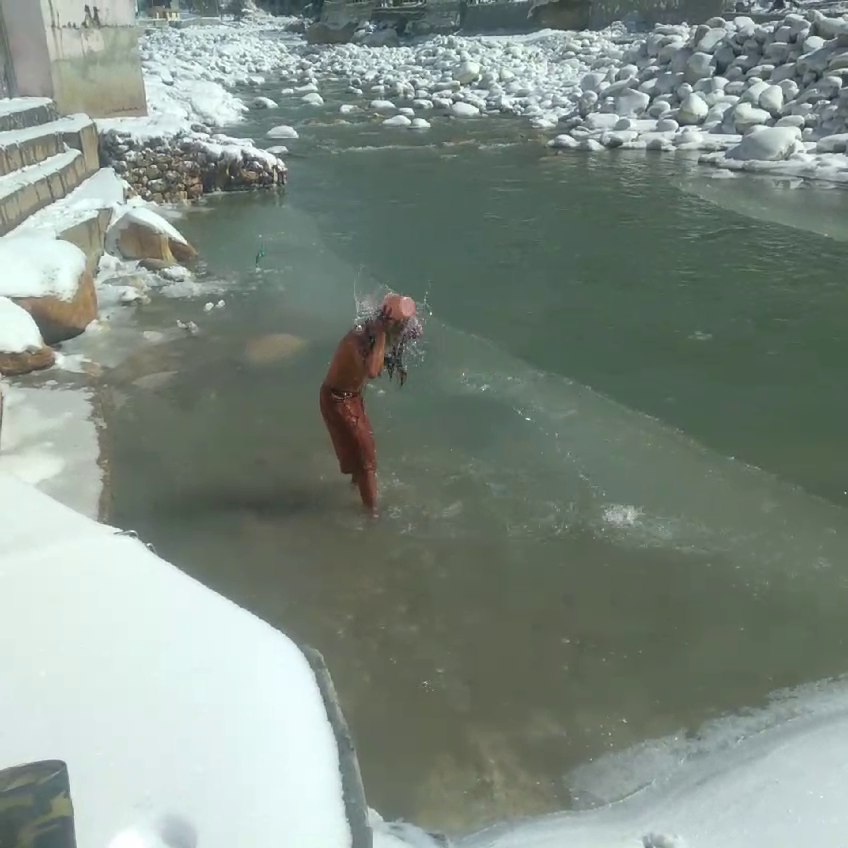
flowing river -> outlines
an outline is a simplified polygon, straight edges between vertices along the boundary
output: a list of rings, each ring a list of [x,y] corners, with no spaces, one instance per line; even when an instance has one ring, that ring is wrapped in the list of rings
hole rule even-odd
[[[203,301],[160,305],[164,318],[194,318],[202,330],[138,367],[163,379],[124,380],[113,433],[114,521],[132,527],[184,570],[325,655],[356,738],[370,804],[385,814],[460,833],[499,819],[593,803],[572,769],[606,753],[763,703],[770,691],[845,672],[848,607],[848,393],[848,290],[839,271],[848,261],[848,193],[749,179],[715,179],[688,160],[646,155],[552,155],[524,125],[498,119],[435,128],[427,134],[337,123],[337,105],[329,97],[325,114],[293,108],[281,117],[301,131],[287,195],[258,194],[210,198],[178,223],[226,290],[226,308],[203,313]],[[363,519],[354,492],[340,476],[318,410],[318,390],[332,350],[354,317],[355,298],[385,285],[427,302],[426,350],[403,389],[383,379],[366,394],[380,454],[383,513],[377,523]],[[256,338],[281,332],[297,338],[265,358],[249,354]],[[263,116],[238,131],[258,138],[282,116]]]

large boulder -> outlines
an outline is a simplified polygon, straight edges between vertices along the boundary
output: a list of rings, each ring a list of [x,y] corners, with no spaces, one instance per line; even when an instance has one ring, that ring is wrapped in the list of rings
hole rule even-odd
[[[170,265],[191,261],[197,258],[197,252],[179,232],[165,219],[148,208],[139,206],[129,209],[111,226],[106,236],[106,247],[109,252],[130,260],[152,260]]]
[[[779,161],[787,159],[796,152],[804,149],[801,143],[801,131],[796,127],[789,126],[777,127],[769,127],[759,126],[754,128],[741,139],[740,143],[728,150],[726,154],[727,159],[746,161]]]
[[[93,279],[89,269],[86,255],[75,245],[45,236],[6,236],[0,240],[0,265],[3,269],[3,276],[0,282],[0,295],[10,298],[32,315],[45,342],[52,344],[72,338],[82,333],[88,325],[98,317],[98,305]]]
[[[15,376],[46,368],[54,364],[55,358],[54,351],[45,344],[37,325],[32,317],[25,309],[6,297],[0,297],[0,374],[7,376]]]

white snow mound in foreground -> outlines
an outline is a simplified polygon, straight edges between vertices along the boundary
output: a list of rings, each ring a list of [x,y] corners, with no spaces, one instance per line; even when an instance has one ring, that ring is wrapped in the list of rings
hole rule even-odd
[[[280,848],[280,844],[348,848],[351,839],[343,804],[338,751],[317,683],[306,658],[287,637],[158,558],[140,542],[76,514],[10,475],[0,473],[0,508],[5,519],[0,541],[0,640],[8,646],[0,679],[0,768],[54,757],[68,762],[78,841],[81,846],[139,845],[143,834],[176,824],[205,848]]]

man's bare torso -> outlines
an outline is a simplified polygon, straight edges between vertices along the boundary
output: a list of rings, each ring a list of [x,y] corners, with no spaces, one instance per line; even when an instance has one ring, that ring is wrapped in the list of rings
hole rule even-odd
[[[325,385],[338,391],[356,393],[361,392],[368,378],[366,362],[366,349],[367,341],[365,331],[359,327],[347,333],[345,337],[341,340],[332,360],[325,378]]]

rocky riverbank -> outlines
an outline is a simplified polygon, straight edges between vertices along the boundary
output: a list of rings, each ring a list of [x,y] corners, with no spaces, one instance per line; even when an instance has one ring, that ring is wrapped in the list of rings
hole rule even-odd
[[[130,129],[113,128],[102,133],[100,139],[101,165],[113,168],[129,185],[132,190],[144,199],[164,203],[195,200],[210,191],[231,191],[273,188],[284,185],[287,177],[286,166],[278,157],[247,144],[240,144],[236,140],[194,132],[179,133],[173,136],[137,135]]]

